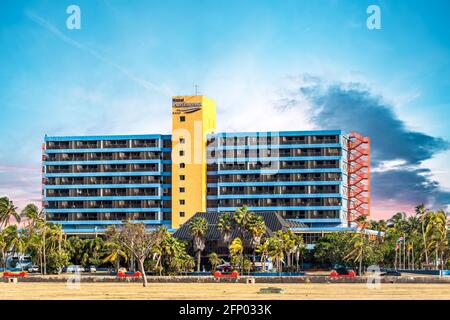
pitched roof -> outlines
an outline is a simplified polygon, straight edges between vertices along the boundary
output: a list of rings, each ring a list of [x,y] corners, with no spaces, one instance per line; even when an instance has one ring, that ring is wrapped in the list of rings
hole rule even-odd
[[[220,232],[217,228],[219,217],[224,213],[214,212],[198,212],[181,226],[174,234],[174,236],[180,239],[187,240],[192,240],[192,237],[189,230],[189,224],[191,220],[197,217],[203,217],[207,220],[208,224],[208,229],[205,236],[206,240],[220,240],[222,237]],[[279,230],[285,231],[292,227],[305,228],[308,226],[302,223],[286,220],[277,213],[273,212],[251,212],[262,217],[265,223],[266,227],[266,236],[271,236],[275,232]],[[238,236],[238,230],[233,230],[231,235],[232,239]]]

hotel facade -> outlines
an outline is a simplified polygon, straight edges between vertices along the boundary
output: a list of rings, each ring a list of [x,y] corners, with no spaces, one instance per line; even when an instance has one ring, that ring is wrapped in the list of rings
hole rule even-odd
[[[174,231],[198,212],[233,212],[244,204],[253,212],[273,212],[294,223],[293,231],[305,234],[306,241],[310,243],[327,232],[355,230],[354,220],[358,215],[370,215],[370,139],[357,133],[338,130],[314,131],[246,132],[216,133],[216,106],[214,101],[204,96],[178,96],[172,98],[172,134],[127,135],[113,136],[45,136],[43,147],[43,203],[47,219],[63,226],[64,231],[70,234],[91,234],[104,232],[108,226],[120,224],[126,220],[144,222],[149,230],[162,226]]]

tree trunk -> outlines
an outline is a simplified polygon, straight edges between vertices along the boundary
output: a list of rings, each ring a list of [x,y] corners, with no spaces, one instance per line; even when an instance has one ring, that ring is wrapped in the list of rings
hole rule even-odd
[[[197,272],[200,272],[201,256],[201,252],[199,249],[197,252]]]
[[[422,231],[424,247],[425,259],[425,261],[428,268],[429,261],[428,256],[428,250],[426,244],[426,237],[424,229],[424,224],[422,221]]]
[[[142,278],[143,282],[143,287],[147,287],[148,285],[147,279],[145,271],[144,264],[145,259],[138,259],[138,264],[139,270],[141,273]]]
[[[395,253],[394,265],[394,269],[397,270],[397,262],[398,250],[396,250]]]
[[[289,269],[291,265],[291,256],[289,252],[288,251],[287,258],[287,265]]]
[[[43,237],[43,269],[43,274],[45,275],[47,274],[46,257],[46,231],[44,226]]]
[[[119,272],[120,266],[120,256],[117,256],[115,263],[116,265],[116,270],[114,271]]]
[[[363,260],[363,256],[361,253],[359,264],[359,276],[362,276],[362,268]]]

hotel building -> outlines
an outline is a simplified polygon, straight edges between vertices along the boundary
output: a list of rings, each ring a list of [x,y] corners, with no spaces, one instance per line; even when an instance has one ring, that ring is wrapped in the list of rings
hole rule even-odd
[[[122,224],[124,220],[141,221],[150,229],[163,225],[174,231],[198,212],[233,212],[239,207],[247,205],[251,211],[277,213],[286,220],[293,222],[293,231],[304,233],[308,243],[327,232],[343,230],[354,230],[354,217],[370,214],[370,140],[356,133],[338,130],[310,131],[216,133],[216,103],[205,96],[178,96],[172,98],[172,135],[146,135],[58,137],[45,136],[43,148],[43,199],[47,219],[62,224],[65,231],[74,234],[90,234],[103,232],[108,225]]]

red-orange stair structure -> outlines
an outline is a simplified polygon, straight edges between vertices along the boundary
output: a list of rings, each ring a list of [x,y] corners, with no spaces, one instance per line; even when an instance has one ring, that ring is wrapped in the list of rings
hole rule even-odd
[[[349,135],[348,148],[348,219],[349,223],[353,222],[360,216],[370,216],[370,138],[361,135],[355,132],[351,132]]]

